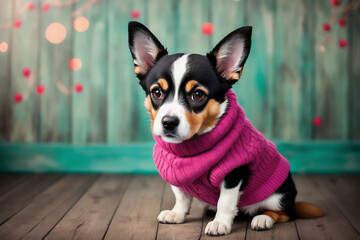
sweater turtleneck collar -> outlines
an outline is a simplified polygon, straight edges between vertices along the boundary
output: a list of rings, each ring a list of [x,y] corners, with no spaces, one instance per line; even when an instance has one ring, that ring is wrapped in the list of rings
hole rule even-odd
[[[154,135],[155,140],[162,148],[168,152],[172,153],[178,157],[188,157],[195,156],[199,154],[207,151],[210,149],[225,137],[230,135],[228,134],[233,131],[236,122],[237,127],[235,128],[237,132],[233,135],[235,141],[240,134],[243,126],[244,125],[245,115],[244,111],[238,107],[238,105],[235,93],[230,89],[226,94],[228,102],[227,110],[218,123],[214,129],[204,134],[195,136],[193,138],[189,139],[177,144],[175,143],[169,143],[164,141],[159,137]],[[231,145],[227,147],[231,148]]]

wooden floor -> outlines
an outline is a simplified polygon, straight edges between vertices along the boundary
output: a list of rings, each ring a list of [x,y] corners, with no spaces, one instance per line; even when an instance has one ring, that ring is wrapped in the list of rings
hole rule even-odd
[[[203,234],[204,228],[213,216],[204,210],[202,206],[196,199],[193,203],[191,211],[185,224],[175,225],[158,224],[156,218],[161,209],[172,209],[174,198],[168,185],[159,176],[101,175],[68,175],[46,174],[31,175],[17,174],[0,174],[0,239],[130,239],[220,239],[334,239],[338,240],[351,239],[359,239],[360,225],[360,195],[359,186],[360,175],[351,175],[343,176],[335,175],[321,176],[313,175],[309,176],[303,175],[294,176],[298,190],[298,200],[310,202],[320,206],[326,213],[325,217],[310,220],[300,219],[290,222],[275,225],[272,230],[260,232],[250,230],[248,219],[236,220],[230,235],[219,237],[209,237]]]

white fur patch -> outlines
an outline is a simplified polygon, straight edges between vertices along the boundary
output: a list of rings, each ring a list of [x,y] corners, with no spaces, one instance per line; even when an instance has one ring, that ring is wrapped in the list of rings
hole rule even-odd
[[[208,223],[205,229],[205,233],[208,235],[221,235],[230,234],[233,220],[237,213],[237,206],[239,198],[239,191],[242,181],[235,187],[230,189],[225,189],[225,183],[224,180],[221,184],[220,195],[217,205],[217,211],[214,220]]]
[[[261,210],[270,210],[277,211],[281,210],[281,205],[280,205],[282,197],[282,194],[274,193],[269,197],[262,201],[245,207],[241,207],[239,210],[240,211],[251,216],[252,216]]]
[[[264,230],[271,229],[275,222],[270,216],[264,215],[257,215],[252,219],[251,226],[253,230]]]
[[[187,67],[188,59],[189,54],[187,54],[182,56],[175,61],[172,66],[172,74],[175,92],[173,100],[169,102],[164,103],[160,108],[158,113],[154,121],[154,134],[158,136],[162,136],[162,139],[167,142],[175,143],[179,143],[183,141],[183,139],[187,138],[190,132],[190,126],[186,118],[185,113],[185,107],[180,103],[179,98],[179,91],[180,85],[187,71]],[[175,116],[179,118],[179,124],[177,128],[177,138],[167,137],[163,136],[163,127],[161,121],[165,115],[171,116]]]
[[[192,196],[184,192],[178,188],[174,186],[171,186],[173,192],[175,196],[176,202],[172,210],[165,210],[161,212],[157,218],[159,222],[164,223],[183,223],[185,220],[186,214],[189,212],[192,200]]]

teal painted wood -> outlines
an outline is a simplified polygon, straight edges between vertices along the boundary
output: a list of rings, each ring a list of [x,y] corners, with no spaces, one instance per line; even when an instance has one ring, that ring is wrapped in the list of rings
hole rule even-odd
[[[120,146],[112,145],[79,145],[77,146],[65,144],[18,144],[0,143],[0,172],[57,172],[80,173],[122,173],[153,174],[157,173],[152,157],[153,144],[124,144]],[[277,143],[278,150],[290,161],[292,173],[360,173],[360,142],[329,142],[313,142],[299,143],[281,142]]]
[[[348,21],[349,33],[349,49],[352,49],[349,52],[349,63],[348,67],[349,71],[349,104],[350,108],[349,111],[350,116],[349,129],[349,133],[350,139],[356,140],[360,140],[360,77],[360,45],[359,41],[360,31],[360,17],[359,10],[353,11],[348,15],[344,18]]]
[[[0,52],[0,139],[10,141],[10,132],[12,121],[12,113],[13,99],[10,91],[11,87],[10,67],[11,57],[12,33],[11,29],[7,27],[2,28],[4,29],[0,29],[0,44],[5,41],[8,45],[8,50],[5,52]],[[13,12],[13,2],[6,0],[0,0],[0,6],[2,6],[0,10],[0,25],[7,23],[11,24]]]
[[[111,143],[118,142],[127,142],[134,141],[136,136],[136,129],[144,126],[139,124],[138,109],[133,106],[134,101],[137,105],[143,105],[143,99],[141,102],[137,97],[140,91],[133,71],[134,67],[128,46],[128,22],[131,21],[131,11],[140,6],[141,16],[138,20],[143,23],[145,10],[145,1],[110,1],[108,5],[109,32],[108,55],[108,96],[107,100],[108,104],[107,123],[107,142]]]
[[[274,80],[275,72],[275,16],[273,13],[275,10],[275,1],[266,1],[257,0],[253,1],[246,1],[244,13],[246,25],[253,26],[252,37],[252,44],[250,54],[244,68],[242,76],[239,81],[235,86],[235,90],[240,104],[244,109],[247,116],[258,130],[263,132],[265,136],[271,138],[273,135],[273,119],[275,108]]]
[[[39,137],[38,142],[71,142],[71,96],[62,93],[57,86],[57,82],[72,90],[71,71],[68,64],[72,56],[72,22],[70,16],[73,7],[61,9],[52,6],[51,11],[43,12],[40,9],[41,15],[41,19],[39,36],[40,46],[39,52],[40,60],[40,69],[39,82],[44,85],[46,90],[44,94],[39,97],[40,105],[38,128]],[[48,26],[55,22],[61,23],[66,29],[66,37],[63,42],[56,44],[52,44],[46,39],[45,32]],[[47,3],[45,0],[41,3]]]
[[[313,34],[316,30],[313,26],[314,19],[313,15],[313,11],[308,11],[314,1],[296,1],[290,2],[285,0],[276,2],[276,50],[276,71],[275,90],[276,102],[274,126],[274,137],[278,139],[289,140],[310,140],[311,136],[312,122],[311,118],[312,110],[311,92],[314,63],[313,58]]]
[[[203,35],[201,28],[202,24],[206,22],[210,22],[211,20],[210,11],[211,13],[211,2],[206,0],[199,0],[195,1],[189,0],[181,0],[178,10],[178,21],[177,44],[179,52],[187,53],[191,53],[206,54],[211,48],[211,41],[212,35]]]
[[[82,16],[87,18],[90,24],[88,29],[83,32],[79,32],[73,29],[73,36],[74,41],[73,48],[74,57],[80,58],[83,64],[81,69],[73,72],[73,84],[81,83],[84,87],[83,93],[78,93],[74,92],[72,99],[72,142],[77,144],[91,142],[106,142],[107,95],[107,91],[108,43],[108,23],[107,18],[108,8],[108,1],[101,1],[81,15],[74,16],[74,20]],[[81,1],[77,3],[76,8],[85,4],[88,1]]]
[[[316,28],[315,36],[316,42],[314,48],[316,65],[315,72],[314,97],[314,116],[319,116],[324,120],[321,126],[314,128],[314,139],[348,139],[349,119],[348,91],[349,83],[348,54],[349,48],[340,48],[338,42],[342,36],[346,38],[347,34],[348,28],[339,28],[336,20],[330,34],[334,42],[327,45],[325,52],[319,52],[319,45],[323,40],[323,31],[321,31],[323,23],[328,22],[331,17],[331,6],[330,2],[318,0],[315,5],[316,15]]]
[[[21,9],[29,2],[26,0],[18,0],[15,5],[14,19],[18,19],[22,21],[21,28],[13,28],[13,37],[11,47],[12,56],[11,61],[11,90],[11,94],[13,97],[15,93],[25,93],[28,87],[28,80],[22,75],[22,69],[26,67],[30,68],[31,72],[36,76],[35,81],[35,86],[38,82],[38,78],[39,74],[38,69],[38,60],[39,18],[40,16],[37,11],[25,11],[25,13],[20,16]],[[11,141],[14,142],[35,142],[37,138],[38,103],[34,89],[33,87],[28,96],[24,94],[22,104],[16,104],[12,101],[13,107],[12,116]],[[39,0],[37,0],[32,2],[38,6],[39,6]]]
[[[41,12],[41,6],[46,0],[36,0],[37,10],[27,11],[21,17],[23,24],[20,29],[1,30],[0,38],[7,38],[9,42],[8,53],[0,53],[0,138],[11,142],[27,142],[120,143],[152,141],[149,117],[143,106],[144,94],[133,72],[133,66],[127,43],[127,24],[131,19],[130,12],[135,9],[140,10],[141,16],[138,20],[150,28],[171,53],[180,52],[195,52],[203,54],[208,53],[222,37],[241,25],[253,25],[253,41],[251,53],[240,80],[234,87],[240,103],[255,126],[268,137],[286,140],[335,139],[360,139],[359,73],[358,14],[354,10],[349,16],[346,28],[341,28],[335,23],[330,34],[336,43],[329,45],[325,53],[318,52],[318,46],[323,38],[322,24],[330,20],[331,4],[325,1],[290,2],[286,1],[216,1],[167,0],[156,1],[136,0],[100,1],[84,12],[90,23],[90,28],[84,33],[74,32],[70,11],[84,4],[85,0],[79,1],[75,7],[63,8],[52,6],[50,11]],[[28,99],[19,104],[13,102],[13,93],[26,91],[26,80],[21,73],[22,67],[28,67],[37,75],[36,82],[45,85],[46,93],[39,97],[33,88]],[[52,22],[61,22],[67,29],[67,39],[58,45],[51,44],[44,37],[45,29]],[[67,96],[59,92],[55,84],[57,79],[70,89],[76,81],[84,84],[84,91]],[[12,13],[11,6],[17,1],[1,1],[0,26]],[[84,68],[74,73],[67,67],[70,57],[80,57]],[[202,33],[201,26],[205,22],[212,22],[215,26],[215,34],[207,36]],[[344,49],[338,47],[337,42],[340,37],[348,38],[349,46]],[[323,125],[314,128],[311,123],[314,116],[323,117]],[[26,8],[27,1],[21,0],[21,6]]]

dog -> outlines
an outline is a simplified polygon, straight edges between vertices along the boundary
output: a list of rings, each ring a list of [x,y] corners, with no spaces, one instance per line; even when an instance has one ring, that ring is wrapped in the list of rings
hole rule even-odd
[[[237,103],[235,93],[230,89],[239,80],[250,51],[252,27],[241,27],[224,37],[207,56],[195,54],[177,54],[169,55],[166,49],[147,27],[137,22],[129,22],[129,46],[134,65],[134,71],[146,95],[144,104],[150,116],[152,133],[156,141],[154,149],[154,160],[160,174],[171,186],[176,202],[172,210],[162,211],[157,218],[160,223],[183,223],[190,209],[192,198],[195,197],[216,209],[215,219],[207,224],[204,232],[208,235],[225,235],[230,233],[233,221],[238,212],[252,216],[251,227],[256,231],[271,229],[276,222],[285,222],[298,217],[312,218],[322,216],[323,212],[316,206],[306,203],[295,203],[297,191],[289,170],[289,162],[277,151],[275,146],[253,127],[242,109]]]

